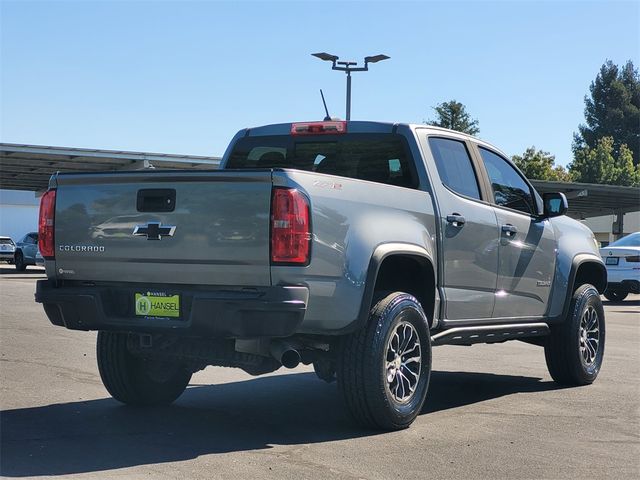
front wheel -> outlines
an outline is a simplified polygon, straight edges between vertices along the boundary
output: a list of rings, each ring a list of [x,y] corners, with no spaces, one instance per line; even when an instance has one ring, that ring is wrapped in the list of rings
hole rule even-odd
[[[148,359],[131,354],[127,346],[128,338],[128,333],[100,331],[97,338],[97,356],[99,372],[104,386],[114,399],[126,404],[150,406],[168,404],[177,399],[185,390],[191,378],[191,372],[181,365],[152,359]]]
[[[628,291],[616,289],[617,290],[611,289],[607,289],[604,293],[604,295],[609,301],[614,302],[621,302],[627,297],[629,293]]]
[[[371,310],[367,326],[343,338],[339,352],[337,370],[338,386],[343,395],[347,407],[353,418],[363,426],[388,430],[397,430],[406,428],[415,420],[425,402],[431,371],[431,345],[428,321],[418,300],[406,293],[396,292],[385,295],[376,302]]]
[[[567,317],[562,324],[553,328],[545,346],[545,356],[549,372],[556,383],[564,385],[585,385],[593,383],[597,377],[603,361],[605,342],[605,320],[604,311],[599,293],[594,286],[586,284],[581,286],[574,292]]]
[[[24,262],[24,258],[22,252],[19,251],[15,253],[14,264],[15,262],[15,267],[17,271],[25,271],[26,267],[26,263]]]

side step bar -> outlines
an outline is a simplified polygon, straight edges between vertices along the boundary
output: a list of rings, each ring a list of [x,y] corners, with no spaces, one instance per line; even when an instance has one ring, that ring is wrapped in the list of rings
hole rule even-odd
[[[549,334],[549,326],[545,323],[528,323],[526,324],[514,324],[488,325],[468,327],[455,327],[439,332],[431,337],[432,345],[469,345],[479,343],[496,343],[514,339],[519,339],[529,337],[534,337],[545,336]]]

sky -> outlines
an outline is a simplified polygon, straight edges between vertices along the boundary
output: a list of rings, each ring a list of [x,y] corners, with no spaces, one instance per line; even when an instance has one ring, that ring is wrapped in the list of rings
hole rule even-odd
[[[345,75],[309,54],[324,51],[346,60],[362,61],[364,56],[384,53],[392,58],[370,66],[370,71],[353,74],[352,119],[419,123],[434,117],[433,105],[453,99],[465,104],[470,115],[479,120],[480,137],[513,156],[532,146],[553,153],[558,164],[570,163],[572,134],[584,120],[584,98],[601,65],[608,59],[620,65],[630,59],[640,67],[640,1],[589,1],[411,2],[389,1],[299,1],[295,2],[201,1],[0,1],[0,142],[221,156],[234,133],[242,128],[280,122],[320,120],[325,116],[318,90],[322,87],[332,116],[345,117]]]

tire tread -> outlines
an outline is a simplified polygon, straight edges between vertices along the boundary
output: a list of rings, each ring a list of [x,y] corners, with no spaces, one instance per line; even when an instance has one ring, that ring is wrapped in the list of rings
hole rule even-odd
[[[371,348],[377,338],[381,336],[385,327],[383,320],[399,299],[399,295],[410,299],[419,306],[419,302],[412,296],[399,292],[381,292],[375,297],[367,325],[353,333],[342,338],[337,366],[338,389],[342,392],[348,411],[357,423],[365,427],[373,429],[398,430],[406,428],[411,424],[415,416],[402,423],[392,422],[380,411],[382,407],[371,400],[385,395],[384,391],[380,392],[377,384],[367,381],[366,368],[378,361],[375,356],[375,351]],[[429,367],[430,365],[430,351],[429,353]]]
[[[589,384],[596,380],[587,377],[580,364],[575,357],[575,344],[574,331],[577,321],[579,326],[584,297],[598,293],[594,286],[589,284],[583,284],[576,289],[572,297],[567,317],[563,323],[553,328],[545,346],[545,358],[549,372],[554,381],[559,384],[575,386]],[[602,335],[602,348],[604,348],[604,316],[600,319]]]

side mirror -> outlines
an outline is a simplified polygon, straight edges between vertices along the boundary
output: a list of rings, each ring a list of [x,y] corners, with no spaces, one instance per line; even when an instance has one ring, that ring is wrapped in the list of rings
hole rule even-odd
[[[568,209],[568,202],[566,197],[564,193],[558,192],[552,193],[547,193],[543,195],[544,211],[544,217],[547,218],[559,216],[564,215]]]

